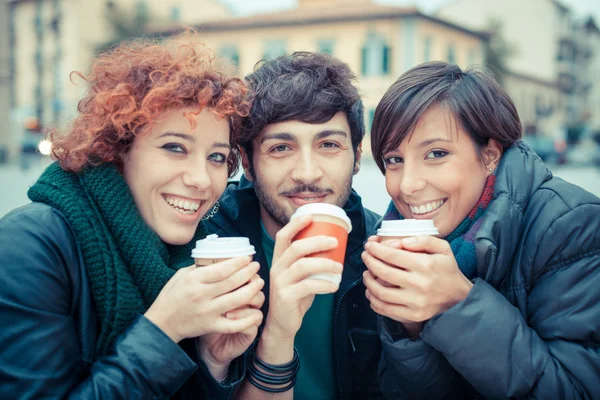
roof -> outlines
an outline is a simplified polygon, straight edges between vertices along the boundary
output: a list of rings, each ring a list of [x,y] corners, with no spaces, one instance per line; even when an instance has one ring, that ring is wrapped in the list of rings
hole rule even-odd
[[[485,40],[489,35],[485,32],[472,30],[451,22],[424,14],[414,7],[403,7],[366,2],[344,4],[343,9],[338,6],[320,7],[301,7],[295,9],[235,18],[200,24],[194,27],[203,32],[212,32],[254,29],[272,27],[297,26],[330,23],[340,23],[354,21],[363,21],[402,18],[422,18]],[[164,29],[156,29],[155,33],[161,33],[165,35],[179,34],[182,29],[178,26]]]

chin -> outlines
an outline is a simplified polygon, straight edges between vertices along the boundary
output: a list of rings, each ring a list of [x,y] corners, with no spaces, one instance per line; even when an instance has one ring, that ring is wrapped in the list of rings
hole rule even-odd
[[[182,232],[182,228],[175,232],[162,232],[164,233],[157,232],[161,240],[166,243],[170,245],[184,245],[189,243],[193,238],[195,231],[189,232],[191,233]]]

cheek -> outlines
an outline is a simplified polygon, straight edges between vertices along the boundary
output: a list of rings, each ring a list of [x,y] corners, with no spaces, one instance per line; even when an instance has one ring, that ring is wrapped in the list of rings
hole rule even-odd
[[[228,175],[227,168],[217,168],[215,169],[211,169],[209,173],[210,177],[213,194],[216,198],[220,198],[224,191],[227,185]]]
[[[387,170],[385,174],[385,181],[386,189],[388,193],[393,199],[398,197],[400,184],[400,180],[398,174],[395,174],[391,171]]]

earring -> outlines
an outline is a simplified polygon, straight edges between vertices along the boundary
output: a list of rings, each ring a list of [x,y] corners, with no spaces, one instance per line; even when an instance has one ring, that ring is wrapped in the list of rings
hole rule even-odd
[[[489,172],[492,172],[493,170],[494,169],[490,167],[488,168]]]

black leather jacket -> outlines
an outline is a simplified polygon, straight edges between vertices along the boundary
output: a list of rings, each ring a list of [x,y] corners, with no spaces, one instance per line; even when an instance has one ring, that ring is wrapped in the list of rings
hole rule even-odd
[[[200,360],[191,340],[176,344],[141,314],[118,339],[111,354],[93,361],[97,328],[97,320],[92,297],[80,251],[70,228],[60,212],[44,204],[33,203],[15,210],[0,220],[0,399],[80,399],[149,399],[174,397],[178,398],[211,399],[229,398],[232,386],[241,380],[244,364],[237,363],[230,368],[228,381],[221,386],[214,380]]]
[[[581,189],[553,176],[531,149],[519,142],[506,152],[497,170],[493,201],[482,218],[482,224],[475,237],[478,274],[468,298],[426,322],[420,340],[411,341],[397,324],[388,319],[380,320],[383,358],[381,371],[382,387],[387,397],[396,399],[473,398],[502,399],[600,399],[600,199]]]
[[[361,256],[364,242],[380,216],[362,207],[361,198],[353,191],[344,208],[351,220],[353,229],[349,236],[342,279],[335,297],[334,324],[334,336],[332,340],[336,369],[335,373],[340,399],[383,399],[377,380],[377,367],[380,357],[381,349],[377,334],[377,315],[373,312],[365,295],[366,289],[362,281],[362,273],[365,269]],[[264,290],[266,299],[263,309],[265,316],[268,311],[269,270],[261,244],[261,231],[259,205],[253,185],[243,177],[239,183],[230,183],[220,200],[219,211],[205,223],[209,233],[216,233],[220,236],[244,236],[249,238],[257,252],[255,259],[261,265],[259,273],[265,281]]]

